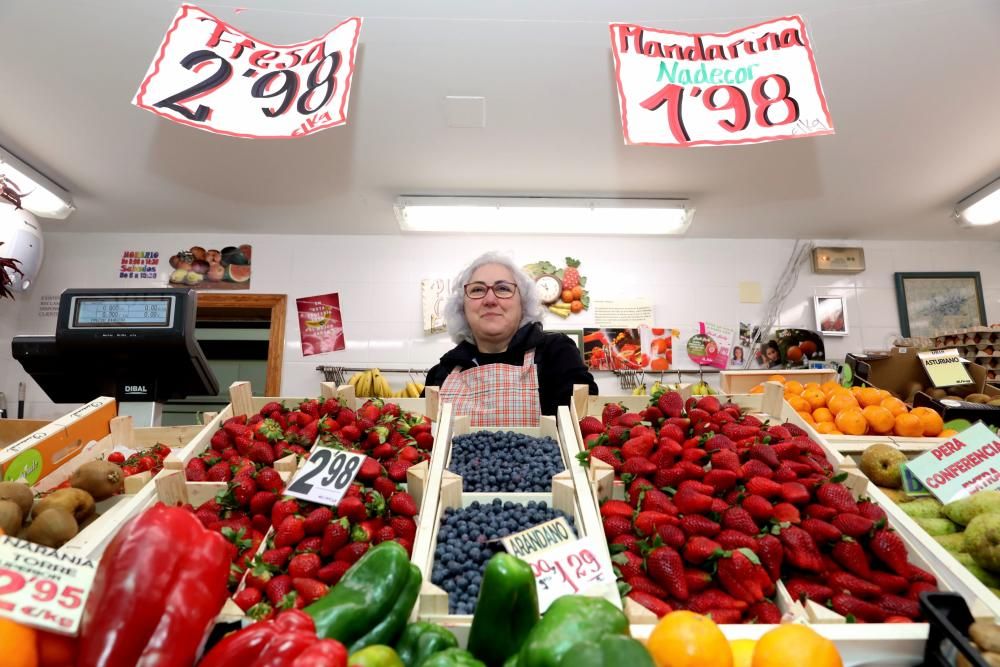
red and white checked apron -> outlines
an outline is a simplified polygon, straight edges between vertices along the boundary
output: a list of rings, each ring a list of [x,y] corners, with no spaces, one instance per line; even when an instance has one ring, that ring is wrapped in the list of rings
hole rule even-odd
[[[454,415],[469,415],[472,427],[481,428],[489,426],[512,427],[538,427],[540,423],[540,402],[538,388],[537,368],[534,363],[534,349],[525,352],[523,366],[499,363],[477,366],[464,371],[457,367],[447,376],[439,391],[440,401],[453,403]]]

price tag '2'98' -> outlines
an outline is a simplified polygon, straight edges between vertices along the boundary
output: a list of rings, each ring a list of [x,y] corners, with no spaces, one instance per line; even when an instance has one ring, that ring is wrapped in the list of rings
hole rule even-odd
[[[308,501],[331,506],[338,505],[357,474],[366,455],[316,446],[310,454],[309,459],[290,482],[285,493]]]

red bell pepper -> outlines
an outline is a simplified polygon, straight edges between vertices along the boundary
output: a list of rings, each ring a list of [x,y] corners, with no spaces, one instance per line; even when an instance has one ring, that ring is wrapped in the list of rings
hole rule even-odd
[[[109,545],[100,562],[82,620],[78,665],[97,667],[192,667],[199,646],[227,598],[227,584],[233,547],[219,534],[205,529],[189,510],[158,504],[124,525]]]
[[[256,623],[224,637],[203,659],[198,667],[347,667],[348,653],[344,645],[333,639],[318,639],[312,617],[301,611],[293,609],[282,612],[276,618]]]

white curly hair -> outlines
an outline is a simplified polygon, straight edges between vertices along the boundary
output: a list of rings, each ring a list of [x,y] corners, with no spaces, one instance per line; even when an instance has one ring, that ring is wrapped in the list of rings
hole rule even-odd
[[[490,251],[478,257],[462,270],[451,283],[451,294],[444,308],[444,317],[449,335],[457,343],[465,341],[475,344],[474,337],[465,314],[465,304],[464,285],[469,282],[473,273],[482,266],[490,264],[502,265],[510,270],[517,284],[519,297],[521,301],[522,315],[520,326],[533,322],[542,322],[543,308],[535,288],[535,282],[527,273],[510,258],[496,251]]]

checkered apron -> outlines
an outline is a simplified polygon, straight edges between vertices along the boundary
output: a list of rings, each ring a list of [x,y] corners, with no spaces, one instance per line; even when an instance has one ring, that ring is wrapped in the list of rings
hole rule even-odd
[[[540,406],[537,371],[534,361],[534,349],[525,352],[523,366],[497,363],[474,367],[464,371],[457,367],[447,376],[439,391],[440,401],[453,403],[454,415],[469,415],[472,427],[538,427],[540,423]]]

